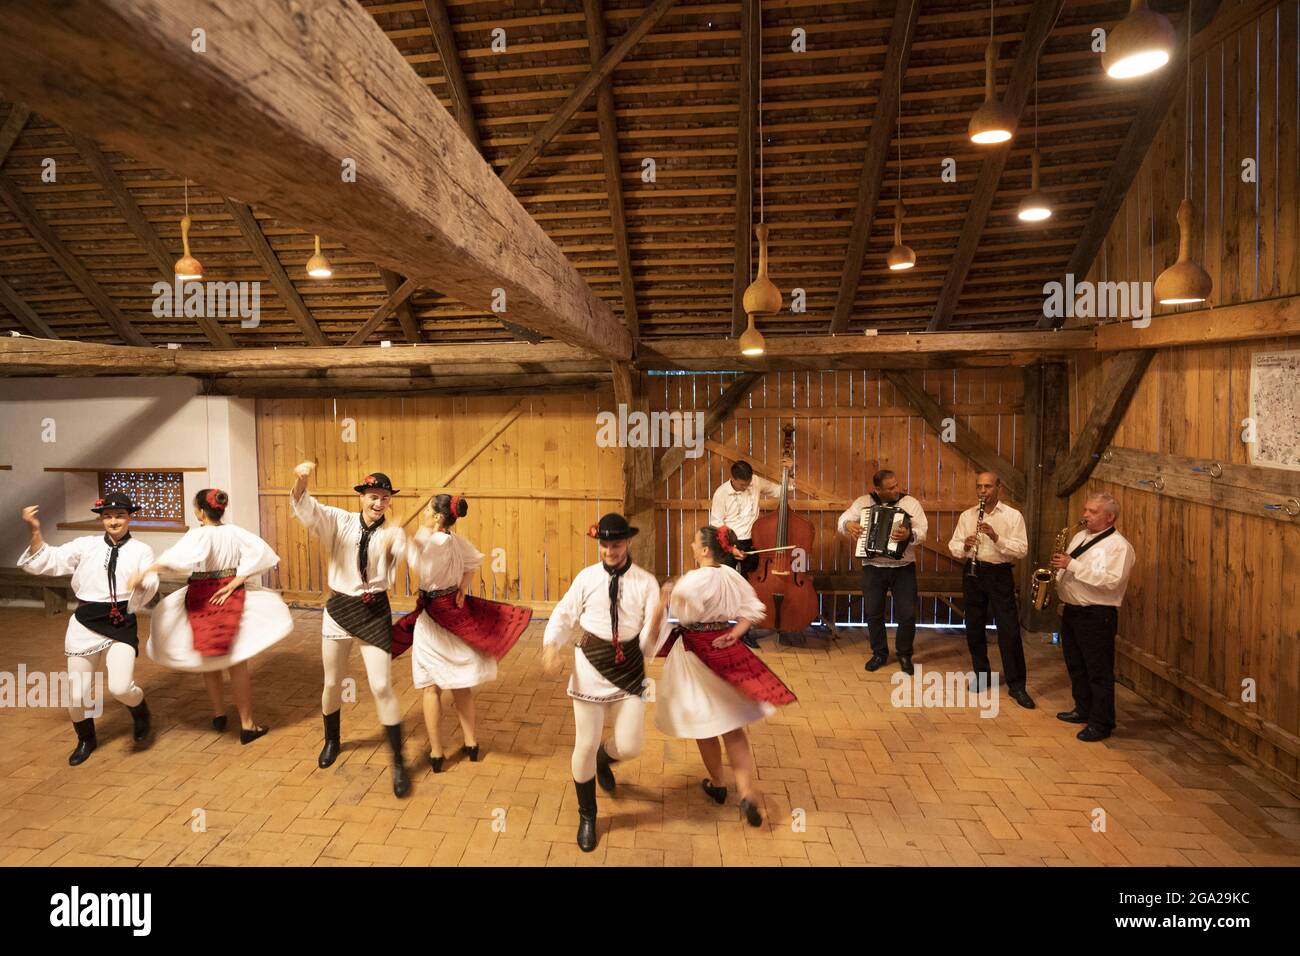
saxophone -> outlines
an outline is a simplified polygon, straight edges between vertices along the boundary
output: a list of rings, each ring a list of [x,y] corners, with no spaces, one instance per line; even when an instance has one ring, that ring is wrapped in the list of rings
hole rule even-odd
[[[1059,574],[1058,570],[1048,567],[1041,567],[1034,570],[1032,578],[1031,601],[1034,610],[1041,610],[1050,604],[1053,598],[1053,586]],[[1064,552],[1071,534],[1085,523],[1081,521],[1073,525],[1064,527],[1056,537],[1052,553],[1055,554]]]

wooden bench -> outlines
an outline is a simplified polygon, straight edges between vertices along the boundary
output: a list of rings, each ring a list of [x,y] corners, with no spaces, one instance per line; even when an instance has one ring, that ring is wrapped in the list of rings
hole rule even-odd
[[[36,599],[43,601],[47,616],[54,616],[66,611],[70,602],[74,599],[70,575],[48,576],[31,574],[17,567],[0,567],[0,597]],[[148,606],[153,607],[160,598],[185,586],[185,576],[160,576],[160,584],[158,592]]]

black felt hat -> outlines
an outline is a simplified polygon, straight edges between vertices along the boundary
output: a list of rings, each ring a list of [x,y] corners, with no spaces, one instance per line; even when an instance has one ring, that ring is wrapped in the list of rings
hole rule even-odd
[[[140,510],[141,506],[135,505],[125,493],[118,491],[114,491],[101,498],[97,499],[91,509],[95,514],[101,514],[106,510],[122,509],[132,514]]]
[[[609,541],[630,539],[638,533],[639,529],[629,525],[625,517],[617,513],[608,513],[600,518],[599,522],[590,526],[587,532],[588,536],[603,541]]]
[[[383,472],[373,472],[364,476],[361,483],[353,488],[359,495],[369,491],[385,491],[392,495],[396,495],[398,491],[392,487],[391,479]]]

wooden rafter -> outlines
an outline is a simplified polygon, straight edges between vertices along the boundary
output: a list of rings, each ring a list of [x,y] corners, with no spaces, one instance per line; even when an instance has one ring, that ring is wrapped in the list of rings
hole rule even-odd
[[[639,320],[623,198],[616,112],[611,79],[607,75],[598,86],[596,94],[597,115],[603,167],[616,254],[618,261],[625,322],[635,341],[639,334]],[[603,0],[583,0],[590,58],[593,68],[598,67],[606,52],[606,35],[603,11]]]
[[[2,166],[11,149],[31,115],[30,111],[22,103],[13,103],[5,122],[0,128],[0,166]]]
[[[761,45],[761,37],[758,25],[758,8],[756,3],[741,2],[741,46],[738,67],[739,89],[739,110],[737,122],[734,244],[734,261],[732,285],[731,334],[736,338],[746,329],[747,320],[743,307],[743,294],[750,281],[753,260],[751,241],[753,229],[753,160],[758,114],[758,62]]]
[[[876,108],[871,124],[858,187],[855,212],[830,329],[831,334],[847,331],[858,287],[872,225],[878,205],[893,136],[898,117],[903,73],[906,69],[919,12],[919,0],[897,0],[890,35],[890,44],[880,83]]]
[[[385,300],[374,311],[364,324],[345,343],[345,347],[357,347],[363,345],[373,332],[396,310],[406,303],[410,296],[418,287],[418,280],[407,278],[399,287],[391,290]]]
[[[174,257],[167,249],[128,189],[96,143],[87,137],[70,132],[71,140],[93,175],[109,195],[117,209],[166,281],[174,281]],[[201,316],[196,318],[197,324],[211,343],[219,348],[234,348],[234,340],[213,317]]]
[[[961,422],[959,417],[945,408],[927,392],[914,373],[886,369],[884,374],[906,401],[913,406],[936,434],[942,435],[951,422],[953,436],[952,447],[984,471],[991,471],[999,477],[1009,496],[1019,502],[1024,502],[1028,486],[1025,473],[1002,456],[978,434]]]
[[[483,151],[472,103],[461,64],[459,51],[445,0],[424,0],[424,7],[431,25],[435,44],[452,96],[456,120],[477,151]]]
[[[409,301],[414,292],[419,291],[417,286],[406,296],[396,303],[396,314],[404,334],[410,344],[420,344],[424,342],[419,323],[415,316]],[[379,267],[380,276],[385,286],[386,293],[390,296],[399,291],[406,279],[391,270]]]
[[[747,373],[739,376],[729,384],[714,402],[709,407],[705,417],[701,437],[707,436],[722,423],[749,393],[762,377],[759,373]],[[686,448],[681,446],[673,446],[666,449],[654,464],[654,480],[656,484],[663,481],[681,467],[685,459]]]
[[[513,184],[605,79],[609,77],[640,39],[648,33],[665,13],[675,4],[677,0],[655,0],[610,50],[608,50],[598,63],[578,84],[576,88],[545,124],[538,130],[501,175],[501,180],[507,185]]]
[[[0,277],[0,301],[19,321],[32,334],[51,339],[60,338],[40,317],[9,283]]]
[[[1088,479],[1119,425],[1155,353],[1154,349],[1121,352],[1109,359],[1096,373],[1100,384],[1094,405],[1064,459],[1057,467],[1055,494],[1061,497],[1071,494]]]
[[[137,346],[148,346],[148,341],[134,327],[131,322],[80,261],[57,236],[14,181],[0,172],[0,196],[16,218],[38,242],[81,292],[115,333],[126,343]]]
[[[939,331],[946,328],[952,320],[987,222],[1011,148],[1011,142],[991,149],[983,159],[958,242],[928,326],[928,331]],[[1018,121],[1023,112],[1034,83],[1038,62],[1046,40],[1064,4],[1064,0],[1034,0],[1012,72],[1002,102]]]
[[[323,333],[267,241],[249,205],[227,198],[226,207],[262,269],[269,279],[293,320],[298,326],[308,344],[319,346],[328,345],[329,341]]]

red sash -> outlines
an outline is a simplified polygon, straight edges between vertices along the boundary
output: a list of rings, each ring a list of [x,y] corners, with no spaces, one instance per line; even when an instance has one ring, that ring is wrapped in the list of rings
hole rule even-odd
[[[455,605],[456,592],[432,598],[428,592],[420,591],[415,610],[397,620],[393,629],[393,657],[398,656],[413,644],[415,624],[422,612],[427,613],[432,620],[477,650],[500,661],[515,644],[531,620],[532,609],[467,595],[461,608]]]
[[[211,597],[231,580],[233,577],[191,579],[188,583],[185,596],[185,606],[193,638],[194,648],[204,657],[216,657],[228,654],[233,641],[239,630],[244,606],[246,591],[242,586],[229,595],[221,606],[209,603]]]
[[[714,648],[711,642],[731,631],[730,625],[721,629],[709,631],[694,631],[681,626],[676,627],[657,656],[665,656],[679,637],[683,640],[686,649],[692,652],[712,671],[750,699],[779,706],[795,702],[797,698],[775,673],[740,640],[723,649]]]

